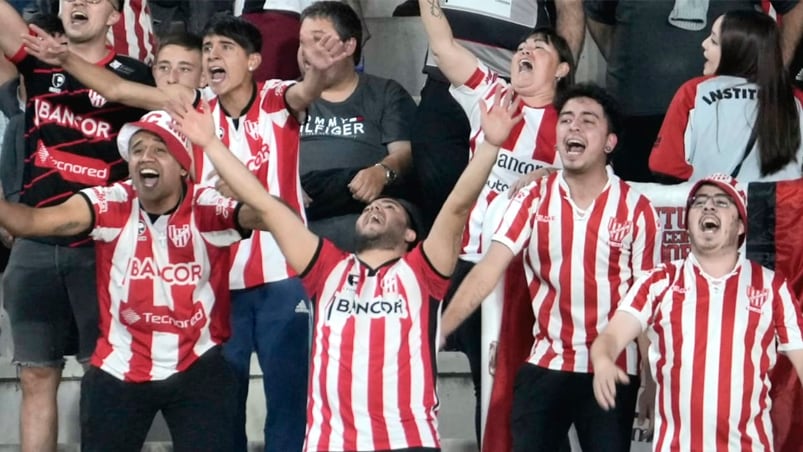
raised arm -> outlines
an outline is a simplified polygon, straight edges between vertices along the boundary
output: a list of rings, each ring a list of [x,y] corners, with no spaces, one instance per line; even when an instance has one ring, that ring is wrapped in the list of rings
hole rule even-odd
[[[423,24],[427,34],[430,48],[441,72],[447,77],[452,84],[457,86],[462,85],[469,79],[476,69],[478,61],[475,56],[455,40],[451,28],[445,15],[439,4],[440,0],[419,0],[420,11]]]
[[[484,140],[478,147],[472,158],[453,188],[435,219],[430,233],[423,243],[424,250],[434,267],[442,274],[448,275],[452,273],[459,253],[463,229],[470,211],[481,191],[496,161],[499,148],[507,138],[511,130],[521,119],[522,115],[519,111],[520,99],[512,100],[512,90],[502,97],[501,90],[497,90],[490,108],[482,100],[480,105],[481,123],[485,135]]]
[[[0,198],[0,225],[15,237],[69,236],[75,235],[87,231],[92,225],[92,214],[88,202],[80,195],[73,195],[63,203],[52,207],[35,208],[21,204],[9,202]]]
[[[351,56],[347,52],[347,47],[337,36],[330,33],[326,33],[319,35],[300,35],[300,46],[305,59],[311,65],[306,71],[302,80],[289,88],[286,93],[286,101],[289,109],[299,121],[303,121],[307,108],[314,100],[318,98],[325,87],[325,72],[340,60]]]
[[[210,106],[204,101],[200,107],[204,110],[200,112],[189,105],[170,104],[168,110],[179,128],[195,145],[202,147],[212,162],[218,174],[244,205],[241,209],[238,219],[243,227],[251,229],[260,229],[272,233],[282,252],[295,271],[300,273],[307,268],[313,257],[320,239],[308,230],[299,216],[281,200],[269,194],[255,177],[216,136]]]
[[[127,80],[118,76],[114,72],[85,60],[80,56],[69,50],[67,46],[57,40],[39,27],[31,24],[30,28],[34,35],[25,35],[23,39],[27,52],[48,64],[62,67],[87,87],[96,91],[109,101],[147,110],[155,110],[164,109],[168,98],[178,98],[184,101],[193,99],[194,93],[191,88],[174,85],[169,92],[155,87]]]
[[[586,26],[585,21],[585,14],[583,8],[582,0],[555,0],[556,12],[556,32],[565,39],[569,45],[574,57],[575,66],[579,60],[583,46]]]
[[[4,0],[0,0],[0,31],[0,47],[5,55],[11,57],[19,50],[22,45],[22,36],[28,33],[27,26],[23,19],[20,15],[8,1]]]

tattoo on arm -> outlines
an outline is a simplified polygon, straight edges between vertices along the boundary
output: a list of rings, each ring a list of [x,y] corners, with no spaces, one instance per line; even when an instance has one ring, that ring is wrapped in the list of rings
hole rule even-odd
[[[439,3],[440,0],[428,0],[428,2],[430,6],[430,14],[434,17],[438,18],[442,17],[442,11],[440,6]]]

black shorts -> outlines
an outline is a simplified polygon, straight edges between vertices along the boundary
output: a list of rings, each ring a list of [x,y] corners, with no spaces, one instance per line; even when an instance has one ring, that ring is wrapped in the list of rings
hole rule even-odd
[[[18,238],[14,243],[8,265],[3,277],[4,304],[10,318],[14,347],[14,361],[17,365],[36,367],[62,367],[64,362],[64,356],[73,355],[81,362],[87,362],[95,348],[99,330],[95,259],[95,251],[93,247],[72,248],[41,243]]]

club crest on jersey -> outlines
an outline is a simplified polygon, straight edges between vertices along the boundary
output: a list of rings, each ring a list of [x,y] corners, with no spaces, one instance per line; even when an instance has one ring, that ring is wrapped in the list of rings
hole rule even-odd
[[[249,120],[244,120],[243,125],[246,132],[251,139],[255,141],[259,140],[259,133],[258,122],[253,121]]]
[[[170,225],[168,229],[168,236],[174,246],[180,248],[184,247],[188,244],[191,237],[191,233],[190,226],[186,225],[180,226]]]
[[[747,289],[748,305],[748,309],[752,312],[761,313],[764,305],[769,298],[769,289],[757,289],[749,285]]]
[[[147,236],[145,235],[146,229],[146,225],[141,219],[138,223],[137,230],[138,241],[145,241],[147,240]]]
[[[52,75],[51,82],[51,86],[48,91],[55,93],[59,93],[62,92],[62,88],[66,80],[66,76],[62,73],[56,73]]]
[[[608,225],[609,239],[612,247],[622,247],[624,240],[632,233],[633,227],[633,223],[629,221],[619,222],[614,218],[610,218]]]
[[[104,97],[94,90],[89,90],[88,95],[91,105],[96,108],[100,108],[104,106],[107,102],[107,101]]]

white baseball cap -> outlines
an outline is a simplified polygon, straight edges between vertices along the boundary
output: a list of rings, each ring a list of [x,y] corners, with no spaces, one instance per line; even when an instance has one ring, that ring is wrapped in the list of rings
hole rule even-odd
[[[118,151],[125,161],[129,161],[129,149],[130,141],[134,134],[142,130],[148,131],[156,135],[164,141],[169,151],[194,181],[192,144],[188,138],[176,129],[174,121],[167,112],[159,110],[146,113],[139,121],[128,123],[123,125],[117,137]]]

